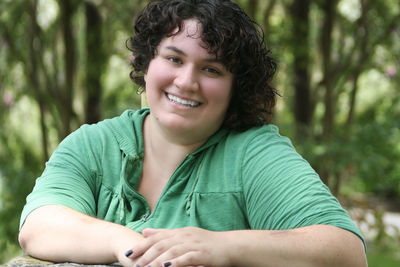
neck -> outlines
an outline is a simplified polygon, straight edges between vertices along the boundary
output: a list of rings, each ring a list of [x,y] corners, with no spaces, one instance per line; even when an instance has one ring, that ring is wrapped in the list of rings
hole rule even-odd
[[[155,159],[163,165],[165,164],[171,166],[179,165],[187,155],[193,152],[203,144],[207,140],[199,140],[201,141],[192,140],[183,134],[172,133],[160,128],[158,124],[153,121],[155,118],[150,115],[147,116],[144,122],[144,130],[143,137],[144,135],[145,154],[150,155],[151,153],[151,157]]]

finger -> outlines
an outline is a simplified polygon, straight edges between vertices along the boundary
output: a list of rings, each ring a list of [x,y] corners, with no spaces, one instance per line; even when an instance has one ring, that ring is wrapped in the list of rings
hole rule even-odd
[[[126,257],[125,256],[124,254],[123,256],[119,257],[118,256],[118,261],[120,264],[121,265],[125,267],[126,266],[134,266],[133,262],[134,263],[131,259],[130,259]]]
[[[138,260],[136,264],[142,266],[173,266],[171,260],[172,260],[190,252],[192,250],[187,246],[181,242],[173,243],[170,242],[174,240],[163,240],[155,244],[144,253]]]
[[[144,237],[148,237],[155,234],[159,233],[166,230],[167,229],[159,229],[149,228],[145,228],[143,229],[142,230],[142,234]]]
[[[161,266],[182,267],[194,266],[192,267],[198,266],[196,267],[204,266],[205,262],[204,261],[204,257],[201,257],[201,253],[197,251],[190,251],[186,253],[176,257],[170,260],[163,261]],[[159,265],[154,265],[157,266]]]
[[[164,229],[158,229],[146,228],[142,230],[142,234],[145,238],[144,240],[137,244],[131,249],[127,251],[126,250],[125,256],[131,259],[136,259],[139,257],[143,256],[143,254],[151,248],[155,244],[164,240],[168,239],[168,235],[162,234],[164,235],[156,235],[156,233],[159,233],[164,232]],[[147,233],[147,237],[146,237],[144,233]]]

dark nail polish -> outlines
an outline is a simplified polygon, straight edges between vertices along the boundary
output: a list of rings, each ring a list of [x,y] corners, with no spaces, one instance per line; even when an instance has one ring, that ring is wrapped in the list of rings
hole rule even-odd
[[[134,266],[136,267],[140,267],[140,265],[138,264],[136,265]]]
[[[164,262],[164,267],[168,267],[172,265],[172,263],[170,262],[166,262],[165,264]]]
[[[125,254],[126,257],[128,257],[133,254],[133,250],[128,250]]]

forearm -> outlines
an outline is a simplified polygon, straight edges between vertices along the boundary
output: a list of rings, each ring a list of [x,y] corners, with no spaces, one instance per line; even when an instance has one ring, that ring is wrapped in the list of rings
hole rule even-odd
[[[322,225],[315,225],[292,230],[278,231],[271,231],[257,230],[225,232],[224,234],[228,244],[231,262],[233,266],[296,266],[350,266],[355,267],[360,266],[367,266],[363,244],[359,238],[350,232],[332,226]]]
[[[93,218],[68,208],[61,206],[44,206],[34,211],[30,214],[21,230],[19,237],[20,243],[25,252],[32,256],[39,258],[57,262],[69,261],[83,263],[106,263],[118,261],[118,258],[123,259],[122,254],[135,243],[143,239],[141,235],[124,226]]]

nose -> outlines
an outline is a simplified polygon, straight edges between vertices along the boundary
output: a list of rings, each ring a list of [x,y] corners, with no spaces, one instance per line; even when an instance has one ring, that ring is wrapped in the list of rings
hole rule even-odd
[[[199,84],[197,74],[194,66],[190,65],[186,65],[188,66],[183,66],[177,71],[176,76],[174,82],[177,87],[182,90],[195,91],[199,89]]]

